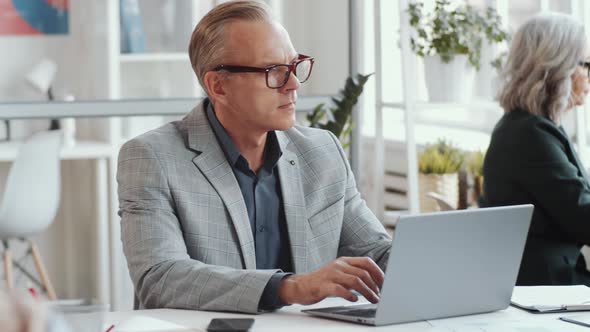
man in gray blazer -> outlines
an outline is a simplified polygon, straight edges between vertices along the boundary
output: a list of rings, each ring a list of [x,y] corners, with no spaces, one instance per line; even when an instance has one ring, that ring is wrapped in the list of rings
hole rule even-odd
[[[358,299],[353,290],[376,303],[392,240],[360,196],[345,154],[336,137],[329,132],[295,125],[296,89],[310,77],[314,59],[296,52],[285,29],[270,17],[264,5],[252,0],[220,4],[207,14],[196,27],[189,46],[189,54],[193,68],[208,97],[184,118],[142,135],[126,143],[120,151],[117,174],[123,246],[135,288],[136,304],[139,308],[177,308],[255,313],[279,308],[291,303],[312,304],[332,295],[354,301]]]

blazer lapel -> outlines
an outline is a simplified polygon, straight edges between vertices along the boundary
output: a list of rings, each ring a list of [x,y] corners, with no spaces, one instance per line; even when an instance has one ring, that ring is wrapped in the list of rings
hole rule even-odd
[[[216,190],[226,207],[230,216],[239,241],[242,255],[243,264],[246,269],[256,269],[255,248],[254,241],[245,203],[238,183],[232,169],[227,160],[210,126],[204,110],[204,101],[183,121],[187,121],[188,144],[191,149],[202,152],[193,158],[193,162]]]
[[[307,224],[307,213],[302,184],[299,161],[295,147],[285,133],[276,131],[283,154],[278,163],[279,176],[280,180],[282,196],[290,243],[293,266],[295,273],[307,272],[307,233],[308,229]]]

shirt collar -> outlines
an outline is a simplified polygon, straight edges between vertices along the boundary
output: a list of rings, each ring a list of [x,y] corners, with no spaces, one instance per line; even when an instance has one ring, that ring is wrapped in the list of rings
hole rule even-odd
[[[216,116],[212,103],[208,100],[206,100],[206,115],[212,129],[219,142],[222,149],[231,166],[235,167],[240,158],[247,162],[240,152],[236,145]],[[265,148],[265,153],[264,168],[271,173],[273,169],[282,155],[282,151],[275,131],[269,131],[267,137]]]

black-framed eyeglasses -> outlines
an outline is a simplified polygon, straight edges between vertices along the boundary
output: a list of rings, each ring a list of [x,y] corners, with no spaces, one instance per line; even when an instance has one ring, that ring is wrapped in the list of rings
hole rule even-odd
[[[272,65],[264,68],[233,65],[220,65],[214,68],[213,71],[218,71],[225,70],[233,73],[256,72],[265,72],[266,84],[268,88],[275,89],[281,88],[287,84],[292,72],[293,72],[299,81],[299,83],[303,83],[307,81],[311,74],[314,62],[314,58],[306,55],[299,54],[297,60],[290,64],[282,64]]]
[[[590,80],[590,62],[585,61],[581,61],[577,64],[584,67],[587,71],[587,75]]]

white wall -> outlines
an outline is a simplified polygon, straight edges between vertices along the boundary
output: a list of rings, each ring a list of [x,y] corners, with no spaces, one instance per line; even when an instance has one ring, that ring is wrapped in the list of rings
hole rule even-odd
[[[283,0],[282,18],[284,26],[289,33],[294,46],[298,52],[315,57],[315,62],[312,75],[309,81],[304,84],[300,90],[300,95],[326,95],[335,94],[342,88],[349,73],[349,60],[348,1],[342,0],[299,0],[295,1],[289,0]]]

